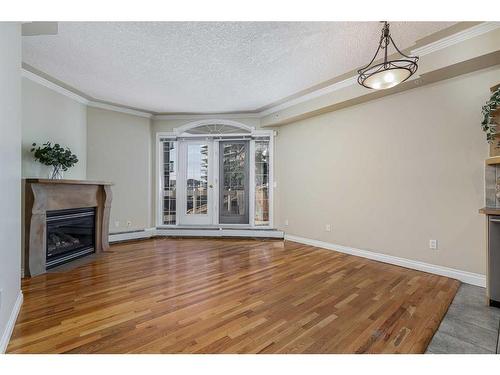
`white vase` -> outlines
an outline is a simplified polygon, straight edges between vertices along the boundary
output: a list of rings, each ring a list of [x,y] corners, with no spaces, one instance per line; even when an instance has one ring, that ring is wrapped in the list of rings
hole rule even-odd
[[[49,172],[49,179],[63,179],[63,171],[61,166],[52,166]]]

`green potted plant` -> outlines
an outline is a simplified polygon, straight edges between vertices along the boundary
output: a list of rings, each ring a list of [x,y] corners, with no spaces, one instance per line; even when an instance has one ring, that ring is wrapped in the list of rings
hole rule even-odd
[[[67,147],[65,148],[56,143],[53,146],[51,142],[47,142],[40,146],[36,147],[36,143],[33,143],[30,151],[34,154],[34,158],[41,163],[51,167],[49,174],[49,179],[63,179],[63,172],[74,166],[78,161],[77,156],[71,152],[71,150]]]
[[[490,98],[482,108],[482,113],[483,119],[481,123],[482,130],[486,133],[487,142],[491,143],[493,142],[497,133],[496,125],[497,125],[494,114],[500,107],[500,87],[497,87],[492,93]]]

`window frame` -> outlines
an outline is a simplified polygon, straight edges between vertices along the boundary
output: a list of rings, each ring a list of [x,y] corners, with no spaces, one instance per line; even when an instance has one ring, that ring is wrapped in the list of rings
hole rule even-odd
[[[163,156],[163,140],[173,141],[176,142],[176,168],[179,168],[180,162],[180,142],[183,138],[187,139],[194,138],[213,138],[216,140],[233,139],[239,137],[244,137],[250,139],[250,181],[252,181],[249,191],[249,203],[250,214],[249,224],[219,224],[218,216],[219,204],[218,199],[214,199],[214,222],[213,226],[224,228],[223,227],[270,229],[274,228],[274,190],[276,186],[274,179],[274,138],[277,133],[273,130],[256,130],[255,128],[229,120],[203,120],[189,123],[179,128],[175,128],[173,132],[157,132],[155,145],[156,149],[156,170],[155,197],[156,227],[161,228],[178,228],[183,226],[179,224],[179,202],[176,202],[177,207],[176,214],[176,224],[164,224],[162,219],[163,215],[163,200],[164,180],[162,177],[162,172],[164,167]],[[264,138],[268,138],[269,142],[269,225],[255,225],[255,141]],[[233,134],[186,134],[184,130],[203,125],[208,125],[210,124],[227,124],[233,126],[239,126],[243,129],[251,129],[251,133]],[[214,170],[214,176],[218,176],[218,170]],[[179,175],[178,169],[175,175]]]

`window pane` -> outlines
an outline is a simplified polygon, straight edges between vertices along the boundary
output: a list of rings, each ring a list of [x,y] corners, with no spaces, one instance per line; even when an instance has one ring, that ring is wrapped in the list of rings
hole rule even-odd
[[[269,141],[256,141],[255,144],[255,225],[269,225]]]
[[[186,187],[186,214],[190,215],[197,214],[208,214],[208,208],[208,144],[187,144],[187,176]]]
[[[172,141],[163,141],[163,189],[163,224],[170,225],[176,225],[176,142]]]
[[[221,213],[222,216],[229,216],[233,215],[242,216],[246,215],[247,210],[246,205],[247,201],[246,192],[246,172],[248,167],[246,163],[247,153],[246,143],[224,143],[222,147],[222,163],[224,172],[223,177]]]

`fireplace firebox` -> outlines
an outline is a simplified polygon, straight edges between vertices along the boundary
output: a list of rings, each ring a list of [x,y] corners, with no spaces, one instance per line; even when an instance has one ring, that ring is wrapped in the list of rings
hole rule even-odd
[[[46,268],[49,269],[56,266],[95,252],[95,240],[96,236],[95,227],[96,208],[82,208],[46,211]]]

